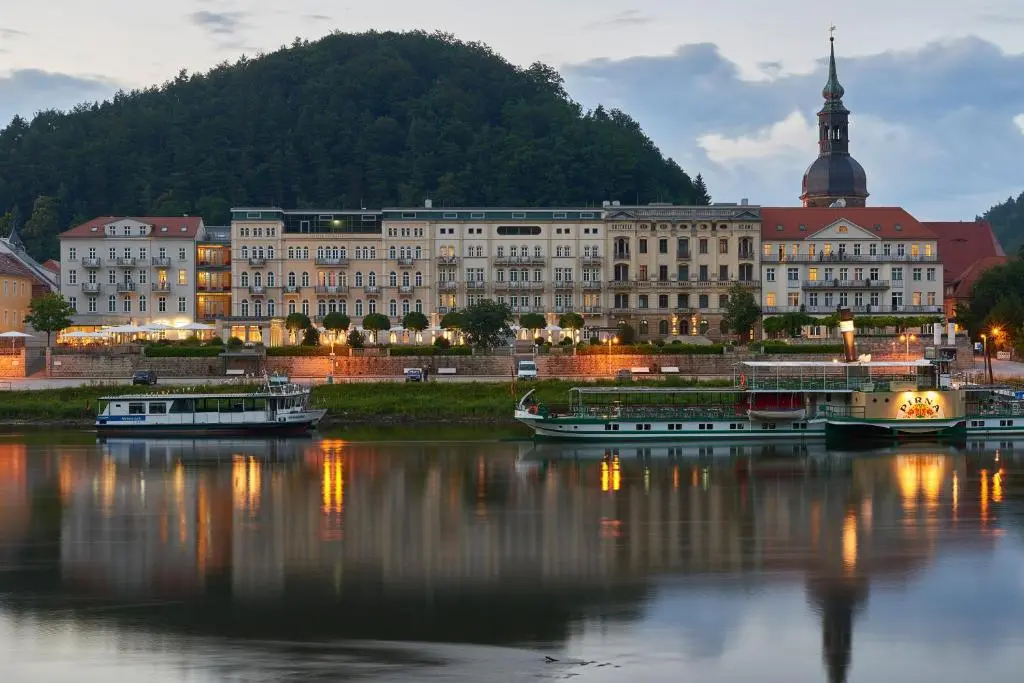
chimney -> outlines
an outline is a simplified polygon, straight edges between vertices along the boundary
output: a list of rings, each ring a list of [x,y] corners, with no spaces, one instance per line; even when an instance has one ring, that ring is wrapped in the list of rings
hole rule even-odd
[[[429,199],[425,199],[424,204],[424,208],[431,209],[432,207],[432,200],[428,198]]]
[[[748,198],[741,198],[740,203],[741,206],[748,206],[749,202]]]

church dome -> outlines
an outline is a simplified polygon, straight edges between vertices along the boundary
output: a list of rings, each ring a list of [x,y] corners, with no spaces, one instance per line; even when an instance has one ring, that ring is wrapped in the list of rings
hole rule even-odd
[[[802,198],[824,197],[864,198],[868,196],[865,169],[849,154],[833,154],[818,156],[809,166],[803,175],[802,188]]]

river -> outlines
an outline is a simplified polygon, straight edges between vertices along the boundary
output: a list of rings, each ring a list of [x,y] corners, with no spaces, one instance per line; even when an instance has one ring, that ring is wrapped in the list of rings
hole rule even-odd
[[[208,683],[340,681],[692,681],[700,683],[862,681],[1017,681],[1024,665],[1024,443],[923,444],[845,453],[813,443],[672,446],[647,444],[537,445],[472,427],[456,431],[359,431],[296,441],[97,440],[84,432],[0,436],[0,679],[6,683]]]

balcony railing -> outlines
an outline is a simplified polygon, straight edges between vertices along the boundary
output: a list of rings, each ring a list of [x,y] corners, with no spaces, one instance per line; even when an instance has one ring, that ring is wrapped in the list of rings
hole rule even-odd
[[[600,290],[602,286],[602,283],[598,281],[584,281],[582,286],[584,290]]]
[[[508,256],[495,256],[494,261],[495,265],[544,265],[545,261],[545,257],[541,256],[518,256],[514,257]]]
[[[122,293],[132,292],[136,291],[136,283],[123,283],[123,282],[116,285],[117,292]]]
[[[214,261],[206,259],[197,261],[197,267],[201,269],[210,270],[228,269],[232,266],[230,261]],[[164,258],[160,264],[155,263],[156,259],[154,259],[154,265],[157,265],[161,267],[166,267],[170,265],[170,259]]]
[[[939,305],[867,305],[827,306],[805,306],[767,306],[762,308],[762,312],[767,315],[772,314],[804,312],[808,314],[821,315],[829,315],[837,312],[839,308],[849,309],[852,313],[881,315],[886,314],[928,314],[932,313],[939,314],[943,312],[943,307]]]
[[[349,261],[347,257],[318,257],[314,260],[316,265],[331,266],[343,266],[347,265]]]
[[[777,253],[762,255],[761,261],[768,264],[779,263],[855,263],[860,262],[883,263],[933,263],[938,261],[937,255],[924,255],[912,256],[907,254],[901,255],[856,255],[846,252],[841,254],[836,253],[828,255],[821,253],[813,255],[807,254],[787,254],[781,255]]]
[[[151,286],[153,291],[160,292],[170,292],[170,282],[157,282],[153,282]]]
[[[315,287],[315,292],[318,294],[347,294],[348,288],[347,286],[333,285],[319,285]],[[295,289],[297,293],[297,288],[295,288]]]
[[[171,266],[171,259],[167,257],[153,257],[151,260],[151,264],[156,267],[167,268]]]
[[[397,261],[399,266],[406,267],[412,267],[415,263],[415,259],[408,257],[403,258],[398,258]]]
[[[583,265],[601,265],[603,262],[603,258],[599,255],[585,255],[579,258]]]
[[[482,281],[470,281],[466,283],[466,288],[470,290],[482,290],[486,288],[486,282]]]
[[[692,251],[687,250],[677,250],[676,256],[677,260],[687,260],[691,258]]]
[[[93,269],[99,268],[103,265],[101,259],[93,257],[89,257],[87,258],[82,258],[81,262],[84,268]]]
[[[738,253],[738,258],[741,260],[755,260],[755,254],[754,250],[746,249],[741,249]]]
[[[804,280],[802,286],[805,289],[887,289],[891,286],[889,280],[834,280]]]
[[[574,282],[570,280],[556,280],[554,283],[554,289],[559,290],[572,290],[574,286]]]
[[[133,258],[128,258],[122,257],[116,259],[116,265],[119,267],[135,267],[137,264],[137,259]]]
[[[284,293],[289,294],[297,294],[299,291],[299,287],[294,285],[287,285],[282,289],[284,289]]]
[[[94,283],[84,282],[81,286],[83,293],[98,293],[100,289],[99,283]]]
[[[399,292],[402,294],[410,294],[414,291],[414,286],[410,285],[401,285],[399,288]]]
[[[457,265],[459,257],[455,256],[444,255],[436,257],[436,262],[440,265]]]
[[[379,287],[375,285],[366,285],[364,288],[364,292],[368,294],[379,294]]]
[[[627,260],[631,258],[631,252],[628,250],[622,251],[616,249],[613,253],[613,258],[616,260]]]
[[[589,307],[583,307],[580,311],[585,315],[598,315],[602,314],[602,307],[598,306],[593,306]]]
[[[201,284],[197,286],[197,291],[205,293],[229,293],[231,290],[231,286],[223,284]]]
[[[249,286],[248,289],[249,293],[253,295],[266,295],[266,287],[262,286]]]
[[[261,267],[265,266],[267,262],[266,258],[258,257],[251,257],[247,260],[249,265],[255,267]]]

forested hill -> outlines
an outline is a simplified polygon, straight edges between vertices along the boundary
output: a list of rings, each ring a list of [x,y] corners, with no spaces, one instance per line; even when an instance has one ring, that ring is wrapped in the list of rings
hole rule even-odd
[[[1005,252],[1009,255],[1016,255],[1017,251],[1024,245],[1024,191],[1018,196],[1009,198],[1003,203],[993,206],[980,217],[990,222]]]
[[[118,93],[111,102],[80,106],[69,112],[46,111],[29,122],[16,117],[0,134],[0,210],[19,209],[27,245],[39,257],[55,256],[54,234],[76,222],[98,215],[202,215],[209,224],[226,222],[232,205],[345,208],[419,205],[427,197],[442,205],[514,205],[535,206],[596,203],[602,200],[699,202],[704,195],[676,163],[664,157],[628,114],[600,109],[586,113],[565,94],[559,74],[544,64],[518,69],[486,47],[434,33],[335,34],[315,42],[302,42],[261,57],[218,66],[204,75],[181,73],[174,81],[142,91]]]

